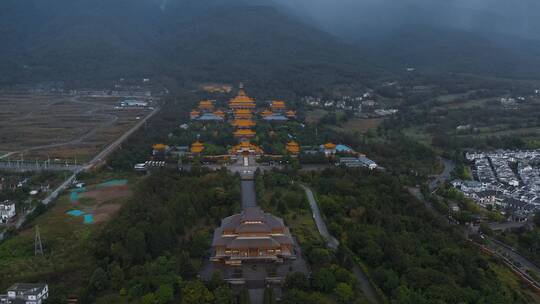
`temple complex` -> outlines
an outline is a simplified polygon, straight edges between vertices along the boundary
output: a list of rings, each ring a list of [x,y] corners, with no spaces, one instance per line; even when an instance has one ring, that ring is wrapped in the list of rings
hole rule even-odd
[[[285,259],[294,257],[293,248],[293,240],[289,230],[285,225],[282,219],[264,212],[258,207],[251,207],[243,210],[242,213],[233,215],[223,219],[220,227],[215,230],[212,244],[213,252],[211,260],[215,262],[222,262],[228,265],[241,265],[243,261],[255,260],[256,261],[274,261],[281,262]]]
[[[196,120],[206,122],[219,122],[224,121],[225,117],[225,112],[221,110],[215,110],[214,101],[210,100],[204,100],[199,102],[198,106],[190,112],[190,120]]]

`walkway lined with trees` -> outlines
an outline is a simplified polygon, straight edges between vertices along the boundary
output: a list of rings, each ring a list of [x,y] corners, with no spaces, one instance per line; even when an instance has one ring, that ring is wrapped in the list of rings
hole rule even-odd
[[[312,190],[301,183],[301,187],[304,189],[310,205],[317,228],[319,232],[326,242],[327,247],[331,249],[337,250],[339,246],[339,241],[333,236],[329,232],[320,211]],[[380,304],[385,303],[381,298],[364,272],[355,262],[352,271],[353,271],[365,296],[371,303]]]

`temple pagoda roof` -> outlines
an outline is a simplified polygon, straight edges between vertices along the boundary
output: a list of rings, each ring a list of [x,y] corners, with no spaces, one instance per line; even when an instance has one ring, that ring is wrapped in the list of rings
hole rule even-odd
[[[246,103],[254,103],[254,99],[253,99],[247,95],[245,91],[242,89],[240,89],[238,95],[232,99],[230,100],[230,104],[237,103],[241,104]]]
[[[218,110],[213,112],[214,115],[222,117],[225,116],[225,112],[221,110]]]
[[[234,136],[239,137],[252,137],[256,135],[256,134],[253,130],[249,129],[239,129],[234,132]]]
[[[330,142],[327,143],[322,146],[326,149],[331,150],[332,150],[336,148],[336,144],[334,144]]]
[[[233,126],[240,128],[249,128],[255,126],[256,124],[255,122],[249,119],[235,119],[232,123]]]
[[[263,117],[269,116],[274,114],[273,113],[273,112],[267,109],[267,110],[262,111],[261,114]]]
[[[158,143],[159,144],[154,144],[153,147],[154,150],[160,150],[158,151],[165,150],[167,149],[167,146],[164,144]]]
[[[275,109],[282,109],[286,108],[286,105],[284,101],[276,100],[277,101],[272,101],[271,107]]]
[[[300,147],[298,143],[294,141],[291,141],[287,143],[286,148],[289,153],[294,154],[298,154],[300,151]]]
[[[212,246],[223,246],[229,248],[242,248],[257,247],[262,248],[266,247],[270,248],[293,244],[292,238],[288,229],[284,224],[283,220],[268,213],[263,212],[259,207],[251,207],[245,209],[240,213],[223,219],[220,227],[215,231]],[[281,235],[275,235],[277,231]],[[252,234],[257,234],[257,236],[252,236]]]
[[[197,141],[193,143],[191,147],[191,152],[194,153],[200,153],[205,149],[204,144],[199,141]]]
[[[199,106],[200,109],[210,109],[214,107],[214,105],[213,101],[207,100],[203,101],[200,101]]]

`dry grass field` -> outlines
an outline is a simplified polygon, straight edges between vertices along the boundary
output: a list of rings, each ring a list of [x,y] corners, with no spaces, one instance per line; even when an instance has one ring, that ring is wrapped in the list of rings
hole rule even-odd
[[[17,152],[10,157],[19,159],[23,153],[25,159],[39,159],[54,158],[83,161],[89,159],[96,154],[105,146],[116,139],[137,122],[137,117],[142,118],[151,111],[144,109],[115,109],[121,98],[79,98],[71,96],[15,95],[0,95],[0,149],[3,153]]]
[[[377,129],[380,124],[384,121],[384,118],[351,118],[345,123],[341,126],[331,126],[331,130],[332,129],[339,132],[354,132],[365,133],[369,131],[369,130],[373,130]]]

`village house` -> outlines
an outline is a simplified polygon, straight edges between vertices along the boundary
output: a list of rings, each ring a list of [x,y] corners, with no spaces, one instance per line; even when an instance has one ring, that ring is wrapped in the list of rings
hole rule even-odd
[[[7,200],[0,204],[0,223],[3,224],[7,223],[11,218],[15,217],[16,213],[16,207],[14,202]]]
[[[0,304],[42,304],[48,298],[49,294],[48,284],[38,284],[16,283],[7,289],[7,295],[0,295]]]

